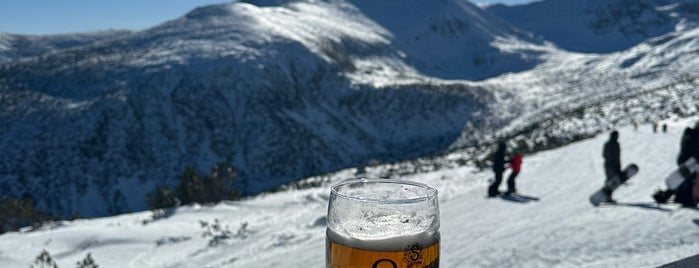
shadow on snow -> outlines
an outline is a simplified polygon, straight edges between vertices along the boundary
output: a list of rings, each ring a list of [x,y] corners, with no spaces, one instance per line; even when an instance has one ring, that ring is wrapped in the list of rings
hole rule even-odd
[[[500,197],[504,200],[512,202],[521,203],[526,203],[534,201],[537,201],[541,200],[537,197],[524,195],[518,194],[514,194],[512,195],[501,195]]]

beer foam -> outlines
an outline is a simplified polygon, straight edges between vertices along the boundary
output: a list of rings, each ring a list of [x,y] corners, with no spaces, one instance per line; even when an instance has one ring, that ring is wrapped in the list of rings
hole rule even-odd
[[[405,234],[383,238],[369,239],[355,237],[333,231],[331,228],[327,228],[326,231],[327,238],[331,241],[335,243],[354,248],[375,251],[387,251],[394,252],[403,251],[411,245],[417,244],[423,247],[428,247],[440,241],[440,232],[425,232],[413,234]]]
[[[388,237],[409,233],[420,233],[430,230],[437,229],[438,220],[436,215],[428,214],[426,215],[420,212],[413,212],[409,214],[392,214],[383,210],[375,209],[363,209],[352,213],[348,213],[342,217],[334,217],[329,225],[335,230],[339,232],[344,232],[350,235],[370,239]]]
[[[421,244],[435,242],[434,234],[439,230],[439,210],[436,189],[420,184],[402,181],[386,181],[374,180],[372,181],[355,181],[336,185],[330,197],[328,211],[328,228],[337,236],[337,240],[343,241],[345,245],[350,246],[360,244],[365,248],[383,248],[387,246],[399,244],[403,246],[417,242]],[[396,250],[401,251],[402,247]]]

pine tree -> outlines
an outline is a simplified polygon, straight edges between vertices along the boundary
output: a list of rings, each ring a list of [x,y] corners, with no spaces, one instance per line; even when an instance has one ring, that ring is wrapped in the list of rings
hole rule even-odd
[[[33,268],[58,268],[57,264],[55,262],[50,255],[49,252],[44,249],[36,258],[34,262],[30,267]]]
[[[13,231],[25,226],[39,225],[43,221],[49,220],[49,216],[41,210],[34,207],[34,203],[32,198],[25,196],[20,199],[15,199],[7,197],[0,200],[0,234],[9,231]]]
[[[218,202],[222,200],[232,200],[240,197],[240,192],[231,187],[238,175],[238,171],[231,165],[227,163],[217,163],[212,168],[210,176],[203,175],[199,175],[190,167],[186,168],[175,191],[176,195],[182,204],[197,203],[202,204]],[[157,194],[147,198],[153,199],[157,198]]]
[[[92,258],[91,255],[91,253],[88,253],[86,257],[81,261],[77,262],[76,268],[97,268],[99,267]]]
[[[174,193],[171,191],[167,185],[161,185],[156,188],[155,193],[148,193],[146,196],[146,202],[150,209],[169,208],[177,205],[176,197]]]
[[[240,195],[235,189],[231,189],[231,185],[237,177],[237,170],[231,165],[227,163],[218,163],[213,166],[210,176],[206,182],[207,195],[210,199],[209,202],[218,202],[222,200],[229,200],[238,198]]]
[[[187,167],[184,173],[181,178],[180,182],[176,189],[177,196],[180,197],[183,204],[194,203],[192,202],[200,203],[204,203],[204,199],[205,195],[204,190],[204,179],[197,175],[191,167]]]

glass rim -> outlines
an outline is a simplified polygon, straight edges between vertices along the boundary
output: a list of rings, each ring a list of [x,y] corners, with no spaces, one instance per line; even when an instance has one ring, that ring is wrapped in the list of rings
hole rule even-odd
[[[363,178],[356,179],[350,179],[337,183],[331,187],[331,195],[357,201],[368,203],[393,204],[402,204],[423,202],[437,197],[438,191],[436,188],[428,184],[412,181],[400,179],[385,179]],[[359,196],[345,194],[338,191],[340,187],[358,183],[377,183],[408,185],[421,188],[426,190],[426,194],[420,197],[412,198],[384,199],[375,198],[357,197]]]

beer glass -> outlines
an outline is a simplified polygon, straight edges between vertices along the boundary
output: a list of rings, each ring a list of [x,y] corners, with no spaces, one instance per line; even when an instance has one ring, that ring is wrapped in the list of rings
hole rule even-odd
[[[437,191],[434,187],[425,184],[403,180],[373,179],[357,179],[342,182],[332,186],[329,200],[326,235],[326,268],[431,268],[439,266],[439,213]]]

